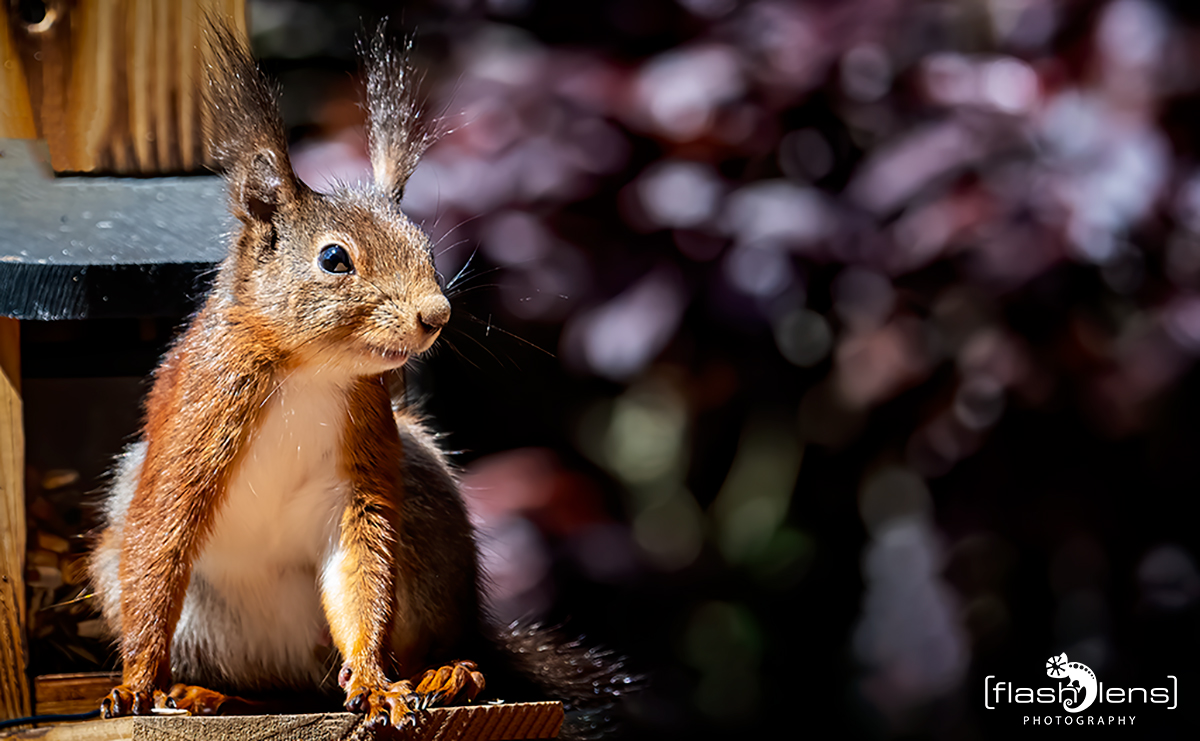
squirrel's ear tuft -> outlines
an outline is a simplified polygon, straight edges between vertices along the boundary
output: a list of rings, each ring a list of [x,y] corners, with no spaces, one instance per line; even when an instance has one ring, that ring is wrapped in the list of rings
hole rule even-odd
[[[368,38],[360,39],[359,48],[364,67],[369,156],[376,186],[388,194],[398,203],[403,196],[404,188],[422,155],[436,137],[432,122],[422,110],[419,94],[420,83],[410,63],[411,39],[400,46],[389,42],[385,19]]]
[[[291,168],[284,129],[278,109],[276,89],[261,73],[244,39],[237,35],[225,22],[210,15],[206,20],[205,47],[207,70],[205,130],[211,154],[228,179],[234,214],[245,223],[269,221],[278,210],[296,199],[302,186]]]

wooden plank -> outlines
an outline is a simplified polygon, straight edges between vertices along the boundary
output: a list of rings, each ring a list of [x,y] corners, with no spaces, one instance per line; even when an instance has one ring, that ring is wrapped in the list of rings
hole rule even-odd
[[[121,673],[76,673],[68,674],[43,675],[35,677],[33,685],[34,689],[35,711],[37,715],[74,714],[89,712],[98,708],[101,702],[111,689],[120,683]]]
[[[38,125],[39,137],[47,141],[52,161],[57,166],[68,163],[70,154],[65,108],[67,98],[69,49],[71,42],[71,28],[66,9],[47,4],[45,16],[42,20],[32,24],[22,21],[18,13],[19,3],[8,3],[8,10],[12,38],[20,52],[32,109]]]
[[[272,739],[276,741],[319,741],[371,738],[361,732],[362,716],[348,713],[326,713],[322,714],[230,717],[144,717],[82,722],[24,731],[9,737],[14,740],[38,739],[42,741],[240,741],[244,739]],[[562,703],[538,702],[439,708],[429,711],[421,722],[389,737],[403,741],[521,741],[525,739],[557,738],[564,716]]]
[[[18,2],[2,3],[0,14],[4,19],[0,35],[0,56],[15,63],[0,69],[0,105],[5,114],[0,138],[32,138],[35,129],[46,140],[55,172],[107,173],[143,175],[194,171],[208,160],[199,134],[202,111],[199,89],[207,80],[203,50],[197,50],[206,13],[225,16],[237,32],[245,33],[247,0],[78,0],[71,3],[48,3],[46,19],[36,24],[24,23],[17,14]]]
[[[25,511],[24,476],[24,447],[22,405],[20,394],[19,351],[19,325],[15,319],[0,317],[0,720],[27,716],[30,711],[30,694],[27,673],[25,613],[24,563],[27,531]]]
[[[20,345],[19,322],[7,319],[0,318],[0,374],[4,375],[20,394]]]
[[[199,40],[199,29],[181,8],[177,13],[175,20],[178,25],[179,42],[177,50],[178,62],[173,83],[177,95],[179,108],[178,125],[180,168],[185,171],[191,171],[203,164],[203,155],[200,150],[200,135],[199,92],[196,85],[192,82],[202,69],[200,65],[201,55],[197,47]]]
[[[8,14],[0,12],[0,138],[27,139],[37,138],[36,124],[31,104],[22,62],[17,48],[14,44]]]
[[[31,741],[38,738],[47,741],[132,741],[135,721],[131,717],[113,720],[56,725],[21,731],[2,738],[14,740]]]
[[[173,52],[182,41],[179,25],[172,22],[175,16],[181,14],[181,3],[173,2],[158,5],[155,10],[152,40],[154,44],[154,55],[158,71],[154,79],[153,108],[160,113],[155,117],[153,139],[156,150],[156,157],[159,171],[170,172],[180,171],[181,165],[179,150],[183,140],[178,135],[178,110],[172,110],[172,84],[179,79],[173,71],[179,68],[180,57]]]
[[[121,3],[116,0],[97,6],[88,2],[74,7],[72,20],[76,27],[72,73],[75,92],[68,101],[68,118],[76,123],[72,130],[69,156],[72,167],[81,172],[92,172],[101,168],[99,153],[105,149],[105,141],[113,134],[115,102],[118,98],[112,65],[106,62],[107,47],[113,43],[117,15],[121,9]],[[83,127],[77,122],[88,122]]]
[[[213,262],[165,262],[161,264],[55,265],[7,264],[0,259],[0,315],[40,321],[87,319],[163,317],[180,318],[195,311],[211,283]]]
[[[127,80],[130,109],[130,131],[136,163],[133,169],[140,172],[157,171],[157,163],[152,156],[152,121],[157,113],[167,113],[153,111],[151,94],[153,72],[157,62],[154,58],[153,21],[156,3],[152,0],[131,0],[131,12],[125,17],[128,25],[126,52],[129,62]]]
[[[225,185],[219,177],[89,178],[54,177],[38,158],[34,141],[0,140],[0,203],[4,204],[4,228],[0,230],[0,315],[39,320],[72,319],[106,316],[186,315],[201,295],[197,279],[227,253],[226,231],[232,219],[227,207]]]

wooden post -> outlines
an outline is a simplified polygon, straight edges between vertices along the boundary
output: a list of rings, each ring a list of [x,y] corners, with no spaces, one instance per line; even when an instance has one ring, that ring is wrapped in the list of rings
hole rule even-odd
[[[35,21],[19,16],[17,2],[0,3],[6,33],[0,41],[0,54],[9,65],[0,70],[0,101],[7,113],[9,96],[17,119],[36,124],[36,135],[47,141],[52,168],[59,173],[125,174],[150,175],[203,170],[208,158],[200,132],[202,83],[208,58],[201,31],[207,14],[228,19],[239,33],[246,33],[244,0],[45,0],[45,16]],[[26,138],[32,134],[7,134],[7,138]],[[11,126],[4,122],[1,133]]]
[[[245,33],[245,0],[50,0],[26,6],[14,0],[0,0],[0,139],[45,139],[54,171],[148,175],[202,169],[207,157],[199,126],[203,110],[200,100],[206,60],[201,31],[206,14],[227,17],[238,31]],[[20,394],[19,325],[16,319],[0,316],[0,719],[23,717],[32,712],[27,662],[24,568],[27,525],[25,513],[23,414]],[[27,13],[31,8],[42,15],[36,18]]]
[[[27,528],[25,512],[23,410],[20,392],[19,321],[8,317],[0,317],[0,720],[24,717],[32,714],[25,627],[26,617],[24,570]],[[0,8],[0,138],[31,139],[37,136],[36,121],[31,105],[25,73],[9,22],[11,16]]]
[[[25,601],[24,566],[27,527],[25,514],[23,417],[20,393],[19,326],[16,320],[0,316],[0,720],[30,715],[30,703],[25,636]]]
[[[9,15],[0,9],[0,138],[21,139],[31,139],[37,137],[35,121],[30,102],[23,66],[9,26]]]

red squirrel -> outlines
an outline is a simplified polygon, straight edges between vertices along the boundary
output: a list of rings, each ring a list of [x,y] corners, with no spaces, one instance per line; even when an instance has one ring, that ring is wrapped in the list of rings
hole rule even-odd
[[[430,348],[449,319],[451,307],[439,286],[428,237],[399,210],[405,184],[433,135],[417,99],[406,55],[387,42],[381,29],[364,47],[368,141],[374,181],[320,195],[293,174],[274,90],[259,71],[244,42],[212,23],[208,139],[228,182],[232,210],[240,224],[206,301],[155,371],[140,441],[128,447],[116,467],[90,569],[101,611],[119,634],[123,679],[101,703],[105,717],[151,713],[155,707],[179,707],[194,713],[229,712],[243,700],[227,692],[321,688],[336,676],[345,693],[345,706],[377,726],[403,726],[428,704],[473,697],[484,688],[490,663],[545,694],[610,699],[633,681],[600,653],[552,638],[536,628],[491,629],[485,619],[475,539],[452,470],[415,413],[392,405],[386,375]]]

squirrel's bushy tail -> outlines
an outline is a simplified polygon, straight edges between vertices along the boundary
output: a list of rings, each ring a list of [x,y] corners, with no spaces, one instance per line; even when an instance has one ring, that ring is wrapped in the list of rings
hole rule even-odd
[[[619,730],[620,703],[622,698],[639,689],[643,681],[641,677],[626,670],[624,660],[607,650],[585,645],[582,639],[566,639],[556,630],[536,623],[528,624],[515,622],[495,630],[492,641],[496,654],[494,660],[504,668],[494,685],[489,675],[489,692],[507,700],[547,699],[562,701],[567,715],[559,738],[583,741],[610,736]]]

